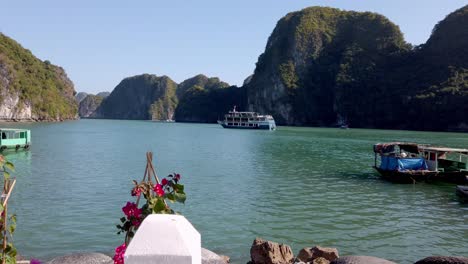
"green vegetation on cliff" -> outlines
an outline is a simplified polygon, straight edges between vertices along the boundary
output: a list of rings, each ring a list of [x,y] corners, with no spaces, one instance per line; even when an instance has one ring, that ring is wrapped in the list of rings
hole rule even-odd
[[[331,125],[336,122],[338,115],[346,117],[349,106],[360,102],[366,97],[365,92],[376,88],[373,80],[378,78],[372,73],[380,72],[388,57],[408,50],[410,46],[404,42],[403,36],[398,27],[381,15],[367,12],[362,13],[323,7],[313,7],[288,14],[279,21],[268,41],[265,53],[260,56],[253,78],[247,87],[250,109],[262,112],[272,113],[279,124],[314,125]]]
[[[210,78],[202,74],[200,74],[195,76],[184,81],[178,85],[176,93],[178,98],[181,98],[186,91],[195,86],[197,86],[202,87],[202,88],[207,90],[211,90],[229,87],[229,84],[224,82],[220,81],[220,79],[216,77],[212,77]]]
[[[234,87],[229,87],[229,84],[225,83],[214,77],[210,78],[203,75],[198,75],[184,81],[179,85],[174,82],[167,76],[157,77],[156,75],[145,74],[127,78],[123,80],[101,104],[91,117],[116,119],[165,120],[171,120],[175,119],[182,122],[216,122],[218,116],[222,115],[230,108],[234,105],[239,105],[246,100],[243,96],[241,100],[241,89]]]
[[[200,122],[213,123],[223,118],[225,114],[235,106],[239,109],[245,109],[245,89],[234,86],[223,88],[214,89],[210,90],[197,85],[195,85],[185,92],[180,101],[175,113],[175,120],[179,122]]]
[[[121,119],[128,119],[145,120],[156,119],[161,120],[172,119],[178,101],[175,95],[177,84],[166,76],[159,77],[155,75],[145,74],[126,78],[121,81],[112,92],[100,105],[92,116],[98,118]]]
[[[179,99],[179,103],[175,112],[175,120],[181,122],[216,122],[218,118],[222,118],[225,113],[235,105],[239,106],[244,105],[245,99],[243,90],[234,86],[230,87],[227,83],[220,81],[219,78],[209,78],[203,75],[198,75],[182,82],[178,87],[177,92]]]
[[[7,97],[12,98],[18,97],[20,101],[14,106],[16,112],[19,112],[27,106],[31,106],[31,116],[21,116],[20,119],[54,120],[69,119],[75,118],[77,114],[77,104],[74,98],[74,89],[73,84],[66,75],[64,70],[57,66],[53,65],[48,61],[42,61],[36,58],[30,51],[25,49],[15,41],[0,32],[0,105],[4,105],[4,101]]]

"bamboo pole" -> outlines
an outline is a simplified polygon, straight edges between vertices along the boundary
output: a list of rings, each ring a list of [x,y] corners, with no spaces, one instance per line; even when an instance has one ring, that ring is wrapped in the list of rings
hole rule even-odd
[[[2,217],[3,217],[3,223],[4,227],[3,234],[3,244],[2,248],[3,250],[2,252],[3,256],[2,260],[2,264],[5,264],[6,262],[6,256],[5,252],[7,245],[7,209],[7,205],[5,205],[3,213],[4,213]]]
[[[10,180],[4,185],[8,185],[8,190],[2,205],[5,207],[6,205],[7,207],[7,203],[11,195],[11,193],[16,183],[16,179],[13,179],[11,184],[8,182],[12,181]]]
[[[152,172],[154,177],[157,184],[160,184],[159,178],[158,178],[153,165],[152,162],[153,154],[152,152],[148,152],[149,157],[148,161],[149,167],[151,171]],[[163,201],[166,207],[167,207],[167,203],[165,199],[163,199]],[[149,176],[150,178],[150,175]]]
[[[2,264],[6,264],[6,257],[5,252],[7,245],[7,229],[8,223],[7,225],[8,209],[8,201],[11,195],[11,194],[16,182],[16,179],[10,180],[11,179],[6,180],[5,178],[4,183],[4,190],[2,194],[2,196],[3,202],[2,200],[3,212],[2,218],[3,224],[3,228],[4,228],[2,236],[3,236],[2,251]]]

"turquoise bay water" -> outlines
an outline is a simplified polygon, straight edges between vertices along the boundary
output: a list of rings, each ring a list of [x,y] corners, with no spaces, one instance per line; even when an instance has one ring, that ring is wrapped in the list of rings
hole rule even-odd
[[[55,256],[80,251],[98,251],[110,254],[124,239],[116,234],[115,226],[122,215],[121,208],[130,198],[131,179],[142,179],[145,166],[145,151],[154,151],[158,175],[164,176],[172,172],[180,172],[188,197],[186,205],[177,207],[201,233],[203,246],[216,252],[230,256],[233,263],[245,263],[249,258],[250,246],[255,236],[291,245],[295,253],[303,247],[317,245],[338,248],[341,255],[354,254],[378,256],[402,263],[412,263],[421,258],[432,255],[468,255],[468,206],[458,203],[454,194],[454,185],[438,184],[396,185],[381,180],[371,167],[374,160],[371,144],[383,141],[401,140],[468,148],[468,134],[353,129],[307,128],[281,127],[275,132],[224,129],[217,125],[144,122],[140,121],[81,120],[72,122],[41,124],[2,124],[6,126],[27,127],[32,129],[33,146],[29,152],[12,153],[6,156],[17,166],[17,182],[10,206],[18,216],[18,226],[14,241],[22,255],[47,260]]]

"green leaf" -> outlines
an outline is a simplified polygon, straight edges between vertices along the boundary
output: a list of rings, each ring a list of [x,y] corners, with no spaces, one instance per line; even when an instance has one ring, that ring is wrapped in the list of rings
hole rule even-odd
[[[15,167],[14,164],[8,161],[7,161],[4,166],[9,169],[9,170],[13,172],[15,171]]]
[[[180,184],[174,184],[173,187],[176,192],[182,192],[183,194],[184,190],[184,185]]]
[[[184,193],[176,193],[174,194],[175,196],[176,201],[181,203],[185,203],[186,198],[186,194]]]
[[[163,199],[161,198],[159,199],[157,199],[157,201],[154,206],[153,209],[153,213],[162,213],[166,208],[166,206]]]
[[[166,193],[166,198],[173,203],[176,201],[175,195],[171,193],[167,194]]]
[[[10,178],[10,173],[6,171],[4,171],[4,179],[7,180]]]
[[[121,217],[120,220],[123,224],[126,220],[126,218],[125,217]]]
[[[10,224],[8,228],[10,228],[8,230],[10,234],[13,234],[16,228],[16,225],[14,224]]]
[[[10,221],[14,224],[16,224],[17,218],[16,214],[14,214],[10,216]]]

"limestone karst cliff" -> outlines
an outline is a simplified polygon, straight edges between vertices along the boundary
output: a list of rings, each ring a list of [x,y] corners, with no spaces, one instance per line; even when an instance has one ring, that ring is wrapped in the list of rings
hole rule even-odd
[[[68,119],[73,119],[77,117],[77,103],[74,98],[75,92],[73,83],[67,76],[64,69],[58,66],[52,64],[48,61],[42,61],[37,58],[28,50],[24,48],[14,40],[1,33],[0,34],[0,120],[57,121]]]

